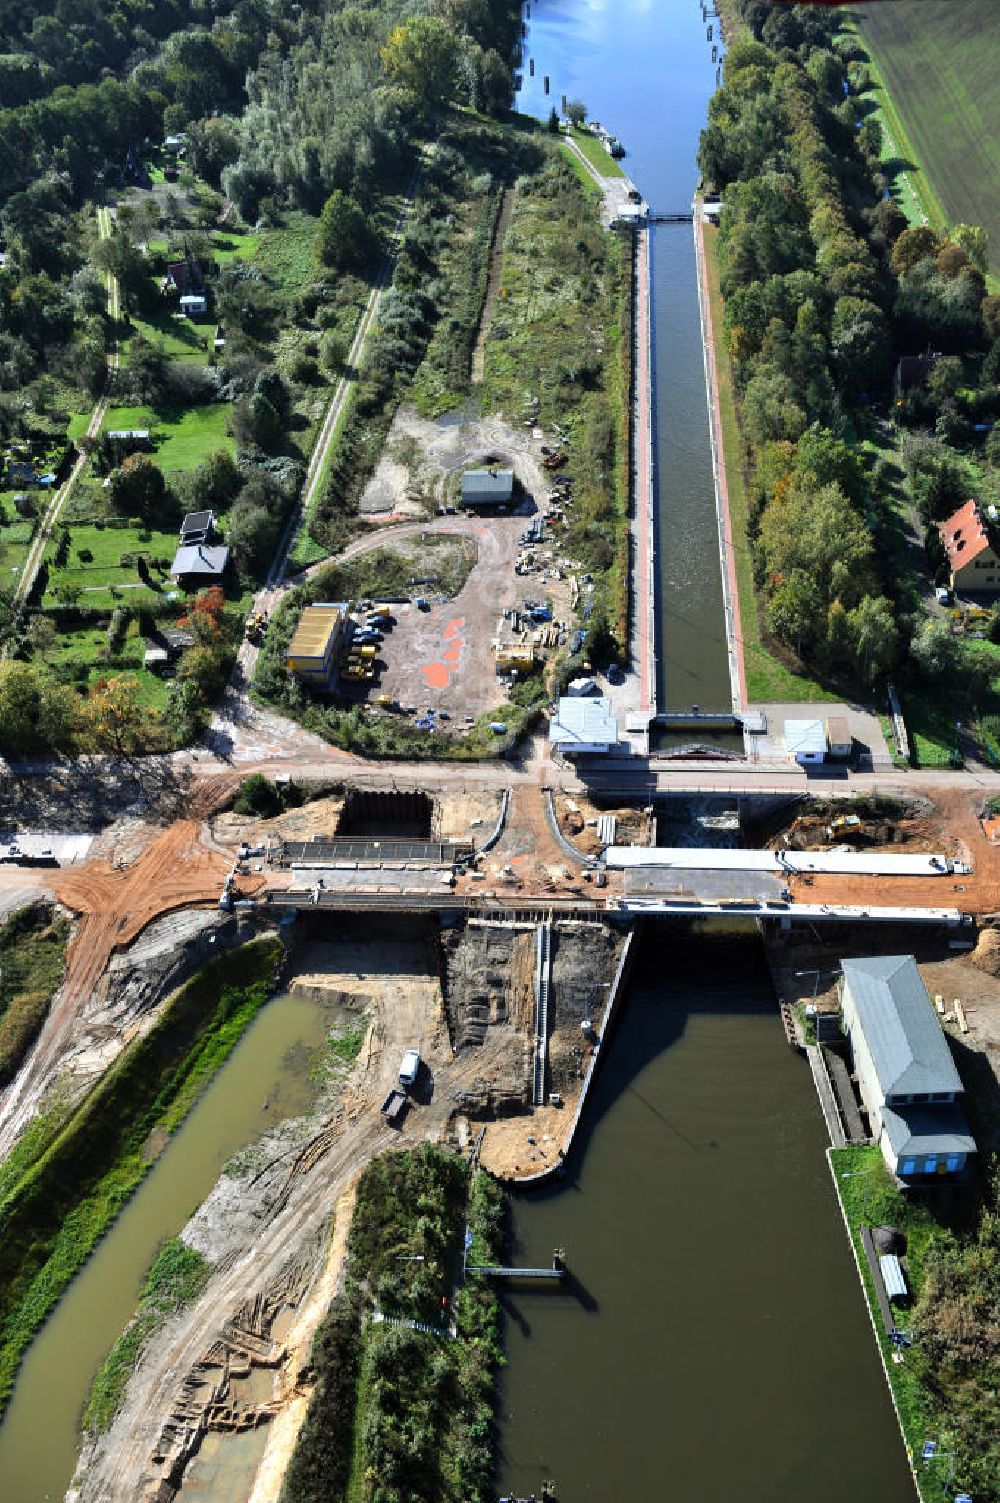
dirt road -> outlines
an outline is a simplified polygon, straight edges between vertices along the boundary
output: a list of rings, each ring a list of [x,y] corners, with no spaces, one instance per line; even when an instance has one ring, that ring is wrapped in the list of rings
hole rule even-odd
[[[183,908],[215,906],[232,860],[220,850],[211,850],[202,842],[201,823],[185,819],[156,835],[136,861],[118,869],[100,860],[52,873],[51,892],[80,919],[68,948],[65,977],[33,1050],[0,1102],[0,1156],[8,1152],[36,1106],[39,1094],[58,1068],[81,1010],[102,982],[113,953],[128,946],[156,918]]]

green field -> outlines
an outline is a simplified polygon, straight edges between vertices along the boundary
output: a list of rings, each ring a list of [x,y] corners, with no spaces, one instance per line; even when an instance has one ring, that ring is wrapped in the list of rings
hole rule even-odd
[[[992,238],[992,269],[1000,268],[1000,68],[1000,33],[996,30],[996,0],[900,0],[866,6],[858,24],[861,37],[870,48],[891,96],[890,111],[897,115],[916,161],[925,170],[930,187],[951,221],[983,225]]]
[[[165,473],[193,469],[209,454],[221,448],[233,453],[235,445],[227,433],[230,405],[219,402],[196,407],[181,408],[164,405],[156,408],[144,406],[110,408],[105,416],[104,430],[151,429],[153,434],[156,462]]]
[[[57,543],[55,536],[46,547],[45,560],[49,567],[49,583],[44,602],[50,605],[56,602],[55,591],[64,583],[76,584],[82,589],[81,604],[93,606],[111,606],[115,601],[110,589],[120,590],[122,601],[133,605],[156,597],[160,592],[148,588],[140,579],[135,563],[121,564],[122,555],[143,553],[148,560],[160,559],[170,563],[178,546],[177,532],[153,532],[140,534],[141,528],[98,527],[94,525],[74,525],[69,528],[70,548],[66,565],[60,569],[53,566]],[[153,566],[150,577],[168,590],[174,588],[168,573]],[[93,556],[85,561],[80,559],[81,550]]]

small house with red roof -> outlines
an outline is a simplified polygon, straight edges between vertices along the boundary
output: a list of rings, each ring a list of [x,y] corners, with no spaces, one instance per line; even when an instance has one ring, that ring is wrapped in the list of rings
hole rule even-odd
[[[976,501],[971,498],[966,504],[938,526],[949,564],[951,585],[954,590],[965,593],[983,592],[1000,590],[1000,539],[992,522],[984,517]]]

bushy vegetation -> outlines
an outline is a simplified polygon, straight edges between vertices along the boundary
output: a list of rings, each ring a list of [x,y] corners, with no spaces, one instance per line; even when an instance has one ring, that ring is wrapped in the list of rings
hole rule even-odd
[[[349,1498],[361,1503],[481,1503],[490,1495],[495,1370],[501,1359],[496,1295],[486,1281],[467,1281],[454,1313],[446,1308],[460,1263],[463,1231],[467,1219],[476,1252],[492,1260],[501,1254],[504,1217],[500,1187],[480,1172],[469,1187],[465,1166],[458,1158],[425,1144],[420,1149],[376,1158],[362,1176],[351,1232],[346,1291],[335,1300],[314,1344],[312,1358],[318,1381],[284,1484],[281,1503],[332,1503]],[[387,1312],[444,1325],[454,1317],[457,1339],[365,1320],[373,1299]]]
[[[175,1312],[199,1293],[207,1281],[212,1266],[201,1253],[189,1247],[177,1236],[164,1243],[147,1271],[137,1312],[101,1367],[93,1383],[83,1420],[86,1430],[100,1434],[109,1427],[120,1403],[126,1385],[151,1335]]]
[[[152,1165],[145,1147],[152,1131],[173,1132],[231,1051],[270,993],[281,949],[278,940],[256,941],[213,961],[178,991],[148,1034],[128,1047],[52,1139],[41,1136],[36,1160],[22,1163],[21,1177],[6,1181],[0,1207],[0,1406],[7,1401],[25,1347],[62,1292]]]
[[[49,906],[39,903],[17,911],[0,927],[0,1087],[6,1085],[14,1076],[43,1023],[53,996],[62,979],[70,925],[68,920],[57,918]]]
[[[725,304],[724,333],[736,381],[743,459],[751,479],[750,542],[767,631],[792,660],[841,687],[880,685],[891,672],[920,686],[927,682],[924,621],[911,558],[897,568],[898,495],[894,433],[878,414],[883,405],[902,426],[933,431],[907,451],[908,478],[928,524],[946,515],[970,481],[956,448],[991,464],[983,433],[1000,406],[996,356],[997,319],[984,277],[986,239],[976,227],[958,225],[946,234],[908,225],[886,190],[878,122],[869,118],[868,81],[855,38],[839,33],[836,15],[800,7],[776,9],[747,0],[729,6],[744,22],[727,53],[723,86],[712,100],[699,156],[706,182],[724,195],[717,255]],[[990,688],[991,674],[973,655],[958,652],[949,689],[960,716]],[[898,360],[931,347],[945,353],[897,404],[890,392]]]
[[[893,1182],[876,1147],[832,1150],[831,1162],[862,1269],[862,1274],[909,1448],[918,1457],[924,1439],[938,1439],[940,1451],[954,1455],[954,1484],[984,1503],[1000,1501],[1000,1434],[994,1397],[1000,1371],[1000,1353],[996,1317],[1000,1255],[1000,1185],[994,1165],[984,1190],[968,1183],[949,1201],[901,1193]],[[896,1226],[907,1234],[907,1264],[913,1296],[912,1311],[898,1313],[897,1319],[913,1340],[901,1363],[890,1361],[891,1347],[880,1321],[859,1234],[861,1224]],[[943,1470],[926,1468],[920,1477],[923,1496],[931,1503],[945,1499]]]

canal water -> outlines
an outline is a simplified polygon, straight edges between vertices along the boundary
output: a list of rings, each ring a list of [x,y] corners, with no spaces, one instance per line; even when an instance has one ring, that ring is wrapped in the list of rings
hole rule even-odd
[[[41,1503],[61,1499],[71,1480],[79,1448],[79,1421],[96,1371],[135,1310],[146,1269],[162,1242],[179,1231],[216,1181],[227,1159],[281,1121],[307,1112],[318,1093],[311,1067],[331,1025],[330,1013],[319,1002],[287,994],[270,1002],[261,1012],[180,1129],[167,1144],[147,1178],[53,1312],[28,1351],[0,1431],[0,1497],[4,1503]]]
[[[658,571],[656,581],[658,705],[661,709],[731,710],[731,699],[720,560],[692,229],[691,224],[657,225],[651,231],[655,440],[655,502]],[[697,181],[696,152],[716,74],[698,0],[530,0],[518,109],[544,118],[562,98],[583,100],[591,115],[622,139],[629,152],[622,165],[656,213],[689,212]],[[550,75],[550,94],[544,94],[544,75]],[[535,59],[535,77],[530,77],[529,58]]]
[[[562,1503],[650,1498],[707,1503],[843,1503],[844,1498],[913,1503],[914,1491],[825,1160],[823,1126],[807,1067],[785,1044],[759,940],[751,926],[688,929],[666,919],[647,928],[626,1007],[597,1079],[563,1183],[516,1201],[514,1263],[545,1266],[555,1246],[564,1246],[573,1280],[566,1292],[520,1290],[505,1297],[507,1364],[502,1377],[502,1487],[525,1498],[552,1477]]]

